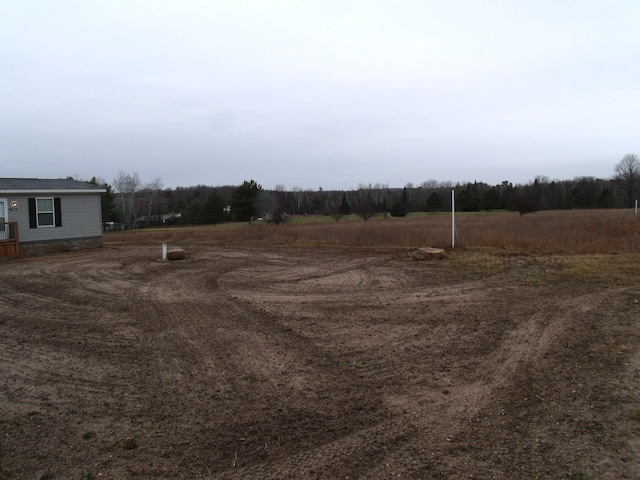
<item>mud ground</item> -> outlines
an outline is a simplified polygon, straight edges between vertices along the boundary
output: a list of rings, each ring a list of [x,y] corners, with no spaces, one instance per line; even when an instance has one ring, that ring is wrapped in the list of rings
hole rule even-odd
[[[605,274],[573,277],[561,258],[506,255],[487,271],[461,267],[462,251],[442,260],[414,261],[403,251],[241,249],[200,246],[188,247],[186,261],[160,261],[160,248],[123,246],[0,262],[0,479],[199,479],[347,479],[535,478],[604,479],[640,478],[640,274],[636,268],[614,282]]]

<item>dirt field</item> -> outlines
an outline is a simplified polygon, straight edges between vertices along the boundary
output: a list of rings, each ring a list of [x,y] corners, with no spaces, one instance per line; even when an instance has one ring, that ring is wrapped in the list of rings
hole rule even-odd
[[[116,479],[351,478],[640,479],[640,276],[638,258],[617,256],[582,259],[495,254],[477,257],[477,252],[457,251],[442,260],[414,261],[403,251],[237,249],[202,246],[188,248],[186,261],[162,262],[159,247],[121,247],[0,262],[0,479]]]

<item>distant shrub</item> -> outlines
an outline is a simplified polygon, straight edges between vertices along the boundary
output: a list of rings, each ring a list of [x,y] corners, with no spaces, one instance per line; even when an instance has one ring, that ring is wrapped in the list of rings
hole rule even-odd
[[[390,212],[390,213],[392,217],[406,217],[408,212],[406,207],[404,203],[400,201],[396,201],[392,206]]]

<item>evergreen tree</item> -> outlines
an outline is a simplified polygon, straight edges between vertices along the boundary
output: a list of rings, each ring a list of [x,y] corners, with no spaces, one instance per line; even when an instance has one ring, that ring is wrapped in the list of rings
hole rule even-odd
[[[613,208],[615,204],[615,198],[613,192],[610,188],[606,187],[601,191],[596,202],[596,208]]]
[[[585,207],[585,202],[584,197],[581,190],[577,187],[573,187],[571,190],[567,199],[567,209],[581,209]]]
[[[242,185],[236,187],[233,191],[231,199],[231,204],[232,214],[235,221],[247,221],[250,223],[253,218],[260,215],[262,192],[262,186],[258,184],[253,180],[248,181],[244,181]]]
[[[439,210],[443,209],[443,198],[439,193],[434,191],[429,196],[426,201],[426,211],[434,213]]]
[[[192,202],[185,207],[182,213],[182,221],[187,224],[200,224],[204,223],[203,207],[202,203],[198,202]]]
[[[494,187],[493,187],[483,193],[482,198],[482,208],[486,210],[486,211],[490,211],[494,209],[500,208],[501,201],[499,191]]]
[[[341,205],[340,206],[340,213],[343,215],[350,215],[351,213],[351,209],[349,204],[347,200],[346,194],[344,191]]]
[[[392,205],[390,213],[392,217],[405,217],[407,214],[407,209],[403,201],[399,200]]]
[[[408,211],[409,205],[409,200],[408,193],[406,185],[403,189],[401,202],[403,207],[404,207],[405,215],[401,216],[405,216]]]
[[[458,195],[458,206],[461,211],[480,211],[481,207],[481,199],[477,183],[472,184],[468,183],[465,190],[460,191]]]
[[[112,222],[121,223],[123,219],[122,211],[118,207],[115,200],[115,197],[112,186],[105,182],[99,182],[95,175],[88,183],[105,189],[107,191],[101,194],[101,200],[102,222]]]
[[[204,223],[215,225],[222,222],[225,216],[224,211],[225,203],[221,196],[214,189],[207,199],[204,205],[202,213]]]

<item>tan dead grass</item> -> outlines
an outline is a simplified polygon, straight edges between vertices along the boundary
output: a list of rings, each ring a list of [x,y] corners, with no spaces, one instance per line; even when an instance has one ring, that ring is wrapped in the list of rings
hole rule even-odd
[[[590,283],[598,284],[603,282],[612,285],[624,286],[629,285],[630,279],[636,277],[638,268],[637,257],[631,254],[611,255],[597,255],[551,256],[545,263],[545,268],[538,269],[530,278],[531,283],[545,284],[572,283],[576,285]]]
[[[276,225],[263,223],[208,226],[137,230],[105,233],[104,244],[202,244],[234,246],[256,244],[298,246],[345,246],[395,248],[413,248],[421,246],[451,247],[451,221],[449,215],[415,215],[404,218],[377,217],[367,222],[354,218],[337,222],[327,217],[327,221],[299,221]],[[512,252],[535,254],[562,254],[566,255],[626,253],[638,253],[640,249],[640,223],[629,210],[583,210],[579,211],[549,211],[520,216],[516,213],[492,213],[460,214],[456,215],[456,246],[461,247],[490,247]]]

